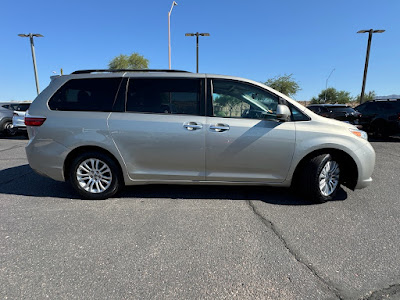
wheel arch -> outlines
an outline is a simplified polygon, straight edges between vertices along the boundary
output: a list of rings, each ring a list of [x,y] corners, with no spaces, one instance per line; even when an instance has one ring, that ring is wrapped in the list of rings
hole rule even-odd
[[[109,151],[105,149],[98,146],[82,146],[76,148],[69,153],[64,161],[63,170],[65,180],[69,180],[69,175],[72,161],[78,156],[83,153],[88,152],[99,152],[111,158],[115,163],[118,168],[118,171],[123,184],[125,184],[124,179],[123,171],[120,163],[116,157]]]
[[[342,150],[331,148],[325,148],[312,151],[302,158],[297,165],[293,174],[292,181],[292,186],[297,183],[302,170],[305,166],[308,161],[314,157],[318,156],[322,154],[330,154],[334,159],[338,161],[341,170],[340,183],[353,190],[354,190],[357,184],[358,178],[358,170],[357,165],[353,158],[349,154]]]

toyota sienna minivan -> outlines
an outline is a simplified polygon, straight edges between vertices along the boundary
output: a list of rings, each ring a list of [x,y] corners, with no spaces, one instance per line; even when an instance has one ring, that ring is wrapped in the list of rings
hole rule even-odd
[[[29,139],[26,151],[30,166],[38,173],[59,181],[69,181],[74,189],[85,199],[103,199],[113,196],[125,185],[152,184],[208,184],[231,185],[260,185],[292,187],[307,199],[317,202],[324,202],[333,199],[341,184],[353,190],[363,188],[370,184],[375,162],[375,152],[367,140],[367,134],[350,124],[319,116],[288,97],[260,83],[238,77],[194,73],[170,70],[85,70],[54,78],[49,86],[33,101],[25,118]]]

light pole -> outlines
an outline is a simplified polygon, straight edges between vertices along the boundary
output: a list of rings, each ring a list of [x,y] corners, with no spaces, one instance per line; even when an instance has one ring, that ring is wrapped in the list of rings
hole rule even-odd
[[[360,104],[363,103],[363,99],[364,97],[366,80],[368,67],[369,57],[370,49],[371,45],[372,35],[374,33],[382,33],[386,31],[384,30],[376,30],[371,29],[367,30],[361,30],[356,33],[369,33],[368,43],[367,48],[365,65],[363,79],[362,88],[360,98]]]
[[[210,34],[208,33],[201,33],[198,32],[194,33],[186,33],[185,36],[196,36],[196,73],[200,72],[199,71],[199,36],[210,36]]]
[[[27,34],[18,34],[18,36],[23,37],[29,37],[30,39],[31,49],[33,62],[34,72],[36,84],[37,94],[39,94],[40,93],[38,79],[37,69],[36,64],[36,60],[34,46],[34,42],[33,37],[43,37],[43,35],[39,34],[34,34],[31,33]]]
[[[169,69],[171,69],[171,44],[170,27],[170,17],[174,6],[178,5],[177,2],[173,1],[170,11],[168,13],[168,49],[169,65]]]
[[[333,69],[332,70],[326,80],[325,94],[324,99],[324,105],[326,102],[326,97],[327,89],[328,81],[330,77],[335,70],[335,68]]]

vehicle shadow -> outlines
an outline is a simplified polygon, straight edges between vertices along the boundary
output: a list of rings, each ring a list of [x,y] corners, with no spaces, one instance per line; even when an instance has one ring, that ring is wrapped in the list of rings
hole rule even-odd
[[[78,197],[66,182],[60,182],[38,175],[32,170],[28,164],[1,170],[0,171],[0,194],[20,195],[24,196],[41,197],[67,198],[72,199],[78,199]]]
[[[290,205],[295,206],[315,204],[295,194],[297,192],[287,188],[255,186],[228,186],[206,185],[141,185],[139,186],[129,186],[124,188],[115,198],[144,198],[187,199],[206,200],[210,199],[217,200],[255,200],[277,205]],[[0,171],[0,194],[19,195],[33,197],[44,197],[80,200],[80,198],[68,183],[55,181],[51,179],[43,177],[37,174],[27,165],[23,165]],[[340,189],[334,201],[342,201],[347,199],[347,193],[342,189]]]
[[[270,204],[296,206],[313,205],[317,204],[303,198],[290,189],[286,188],[259,186],[237,186],[199,185],[147,185],[141,186],[127,187],[118,195],[122,197],[143,198],[158,198],[181,199],[191,199],[238,200],[248,200],[261,201]],[[341,187],[333,201],[342,201],[347,199],[347,193]]]
[[[13,136],[6,136],[2,134],[0,134],[0,140],[28,140],[28,136],[24,133],[18,133]]]

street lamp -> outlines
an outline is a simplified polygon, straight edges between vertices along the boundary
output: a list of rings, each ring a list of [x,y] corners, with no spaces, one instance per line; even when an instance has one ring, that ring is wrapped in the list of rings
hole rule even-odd
[[[360,104],[364,102],[363,101],[365,89],[366,80],[368,67],[369,57],[371,42],[373,33],[382,33],[386,31],[384,30],[376,30],[371,29],[367,30],[361,30],[356,33],[369,33],[368,43],[367,48],[365,65],[363,79],[362,88],[360,98]]]
[[[34,34],[31,33],[27,34],[18,34],[18,36],[23,37],[29,37],[30,39],[31,49],[33,62],[34,72],[36,84],[37,94],[39,95],[40,92],[39,87],[37,70],[36,65],[36,60],[34,46],[34,42],[33,37],[43,37],[43,35],[39,34]]]
[[[186,33],[185,36],[196,36],[196,73],[200,72],[199,71],[199,36],[210,36],[210,34],[208,33],[201,33],[198,32],[194,33]]]
[[[328,81],[330,77],[335,70],[335,68],[333,69],[332,70],[326,80],[325,94],[324,99],[324,105],[326,102],[326,97],[327,89]]]
[[[170,27],[170,17],[174,6],[178,5],[177,2],[173,1],[170,11],[168,13],[168,47],[169,65],[169,69],[171,69],[171,44]]]

